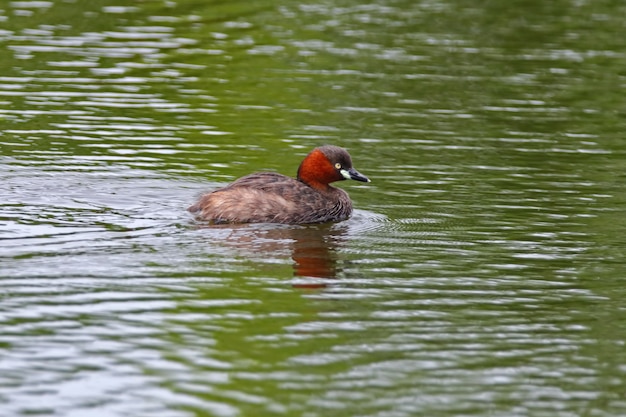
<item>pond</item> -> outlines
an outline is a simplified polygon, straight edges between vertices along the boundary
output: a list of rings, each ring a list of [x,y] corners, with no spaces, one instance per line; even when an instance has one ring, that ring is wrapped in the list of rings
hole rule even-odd
[[[0,5],[0,412],[4,416],[406,416],[626,416],[625,204],[626,140],[626,39],[623,35],[626,6],[612,1],[492,2],[385,0],[370,3],[353,0],[169,1],[120,2],[16,1]],[[322,143],[347,147],[357,169],[373,182],[342,182],[356,209],[352,218],[341,223],[300,226],[263,224],[211,226],[194,221],[185,209],[201,195],[254,171],[274,171],[293,176],[304,155]]]

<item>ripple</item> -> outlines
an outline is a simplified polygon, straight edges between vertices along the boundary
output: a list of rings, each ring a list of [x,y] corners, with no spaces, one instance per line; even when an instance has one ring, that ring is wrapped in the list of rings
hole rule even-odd
[[[487,403],[492,415],[574,415],[591,408],[607,415],[623,415],[623,333],[615,324],[622,320],[622,205],[620,119],[623,24],[615,10],[581,3],[565,11],[543,4],[541,13],[529,14],[517,6],[476,8],[433,2],[417,2],[268,5],[263,2],[138,2],[128,5],[31,1],[10,3],[0,12],[3,68],[0,85],[3,118],[0,193],[1,311],[0,415],[94,415],[166,415],[477,415]],[[184,210],[198,193],[259,169],[295,173],[300,158],[311,148],[326,141],[350,148],[356,165],[374,181],[367,185],[341,183],[357,207],[351,220],[331,225],[232,225],[208,227],[194,223]]]

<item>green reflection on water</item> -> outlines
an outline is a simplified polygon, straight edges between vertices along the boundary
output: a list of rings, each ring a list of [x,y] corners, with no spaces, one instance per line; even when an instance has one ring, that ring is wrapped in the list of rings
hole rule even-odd
[[[481,3],[389,1],[373,4],[342,2],[152,1],[127,5],[91,2],[3,5],[0,59],[3,184],[3,253],[8,254],[5,269],[22,278],[3,280],[2,310],[8,317],[0,343],[11,353],[1,383],[11,391],[3,399],[10,415],[33,413],[36,388],[53,380],[65,396],[53,390],[48,408],[81,412],[85,406],[68,379],[94,379],[87,402],[112,410],[187,411],[195,415],[301,414],[314,415],[622,415],[624,410],[623,214],[624,7],[613,2],[526,1]],[[361,212],[353,222],[326,228],[201,230],[184,218],[184,209],[198,193],[253,171],[272,170],[293,175],[304,153],[323,142],[349,147],[357,168],[372,179],[371,185],[343,184]]]

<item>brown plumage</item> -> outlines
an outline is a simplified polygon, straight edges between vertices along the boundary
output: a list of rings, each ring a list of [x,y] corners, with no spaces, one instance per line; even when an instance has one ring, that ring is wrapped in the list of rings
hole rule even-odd
[[[258,223],[262,222],[296,224],[319,223],[333,221],[341,221],[349,218],[352,212],[352,204],[347,193],[340,189],[330,186],[331,182],[350,179],[369,183],[369,179],[353,169],[350,156],[344,149],[330,145],[316,148],[307,155],[298,169],[297,180],[277,173],[263,172],[248,175],[237,180],[226,187],[204,195],[188,209],[197,219],[214,223]]]

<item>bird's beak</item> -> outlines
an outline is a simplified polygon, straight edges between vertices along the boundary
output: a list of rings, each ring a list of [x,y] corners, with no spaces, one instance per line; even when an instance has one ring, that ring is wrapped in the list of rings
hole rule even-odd
[[[348,169],[350,170],[341,170],[341,174],[347,179],[350,179],[362,182],[371,182],[368,178],[360,173],[355,169],[353,168]]]

